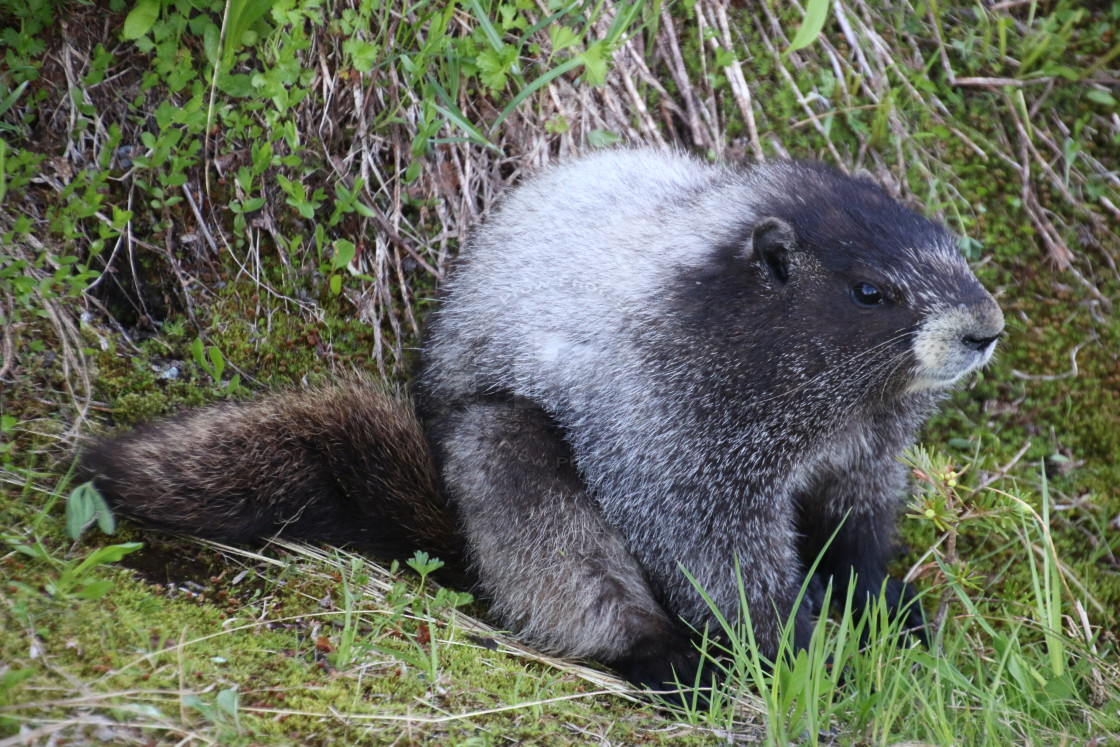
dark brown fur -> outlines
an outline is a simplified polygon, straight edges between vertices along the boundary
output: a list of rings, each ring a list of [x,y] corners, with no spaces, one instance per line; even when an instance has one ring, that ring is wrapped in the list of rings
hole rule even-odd
[[[461,567],[462,543],[456,532],[454,513],[438,492],[427,444],[410,404],[368,383],[346,382],[318,389],[276,395],[256,402],[218,404],[133,430],[113,440],[97,440],[84,451],[80,466],[118,511],[151,527],[225,541],[247,541],[277,534],[373,549],[391,557],[408,557],[419,548]]]

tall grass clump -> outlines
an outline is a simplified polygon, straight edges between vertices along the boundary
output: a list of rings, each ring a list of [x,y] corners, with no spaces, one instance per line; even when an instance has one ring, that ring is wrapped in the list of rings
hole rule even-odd
[[[820,617],[806,651],[792,651],[792,620],[788,621],[776,663],[759,658],[747,614],[742,621],[732,621],[713,608],[722,628],[706,648],[709,664],[721,673],[710,699],[692,701],[685,713],[690,720],[730,729],[749,712],[742,698],[745,694],[764,710],[768,745],[833,743],[835,738],[865,740],[876,744],[899,741],[934,744],[994,745],[1074,742],[1117,733],[1119,700],[1115,687],[1120,670],[1116,663],[1114,643],[1102,640],[1102,630],[1090,624],[1078,586],[1057,558],[1049,529],[1052,500],[1044,472],[1034,501],[990,484],[970,487],[944,456],[918,448],[907,457],[921,490],[913,505],[914,517],[934,524],[942,534],[920,563],[931,583],[918,598],[931,614],[928,648],[902,629],[881,597],[862,610],[850,595],[835,602],[833,614]],[[984,558],[965,558],[959,549],[972,535],[1000,534],[1027,566],[1029,583],[1015,599],[987,597],[974,569],[983,565]],[[831,587],[825,592],[825,609],[831,601]]]

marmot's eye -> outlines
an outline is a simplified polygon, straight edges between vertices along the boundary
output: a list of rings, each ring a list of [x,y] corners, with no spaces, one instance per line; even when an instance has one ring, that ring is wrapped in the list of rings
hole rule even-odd
[[[884,302],[885,298],[883,293],[875,286],[866,282],[859,282],[852,287],[851,294],[854,301],[859,305],[865,307],[874,307]]]

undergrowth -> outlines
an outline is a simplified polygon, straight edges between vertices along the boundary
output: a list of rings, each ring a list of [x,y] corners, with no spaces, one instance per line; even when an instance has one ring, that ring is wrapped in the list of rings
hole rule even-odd
[[[1120,730],[1115,628],[1120,607],[1120,327],[1114,311],[1119,292],[1120,3],[873,4],[858,0],[741,6],[714,0],[660,4],[498,0],[397,4],[359,0],[0,0],[0,576],[0,731],[14,739],[232,744],[593,742],[1024,743],[1108,743]],[[95,497],[65,479],[79,436],[204,404],[361,370],[404,382],[428,311],[462,239],[522,174],[586,148],[637,141],[675,145],[714,159],[809,157],[869,171],[901,196],[949,223],[985,283],[998,290],[1010,327],[996,363],[957,393],[911,456],[913,498],[901,525],[909,552],[898,568],[922,588],[933,647],[913,646],[876,614],[823,616],[809,651],[769,672],[738,630],[721,661],[729,676],[710,704],[671,714],[625,698],[626,688],[604,672],[540,656],[475,620],[486,610],[425,580],[434,560],[415,557],[411,576],[345,553],[288,545],[258,552],[155,537],[113,523]]]

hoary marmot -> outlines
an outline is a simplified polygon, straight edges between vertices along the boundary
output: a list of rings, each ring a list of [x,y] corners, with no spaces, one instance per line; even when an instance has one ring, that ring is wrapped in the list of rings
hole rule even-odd
[[[780,161],[736,170],[660,149],[607,150],[547,171],[517,187],[464,247],[424,347],[416,396],[419,423],[409,405],[360,382],[191,412],[87,448],[82,466],[119,511],[152,525],[219,539],[242,540],[281,533],[398,554],[425,549],[466,571],[501,623],[546,651],[602,661],[633,682],[653,687],[695,675],[698,657],[689,628],[716,627],[713,612],[685,575],[687,569],[725,616],[739,618],[740,578],[760,655],[774,658],[783,621],[794,615],[794,646],[808,645],[809,605],[793,608],[806,571],[835,531],[817,569],[843,599],[854,570],[857,599],[881,593],[905,471],[897,459],[950,386],[988,362],[1003,327],[1002,313],[964,262],[947,230],[903,206],[872,182],[814,164]],[[922,620],[907,586],[889,579],[886,600],[913,626]]]

